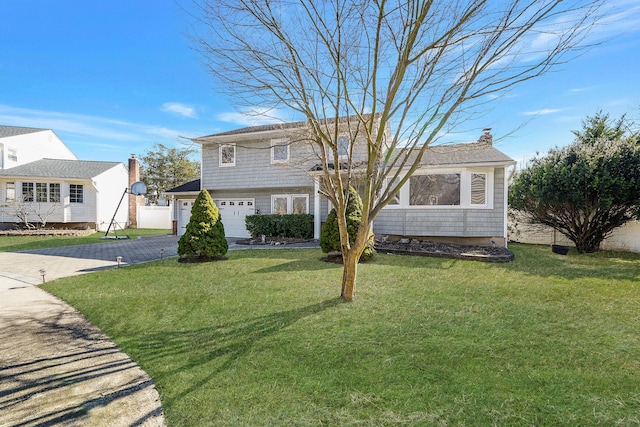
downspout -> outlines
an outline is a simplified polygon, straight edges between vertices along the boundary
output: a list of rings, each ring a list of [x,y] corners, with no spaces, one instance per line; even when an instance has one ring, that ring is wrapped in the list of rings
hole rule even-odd
[[[320,216],[321,212],[320,205],[320,192],[319,194],[320,186],[318,180],[314,180],[314,239],[319,240],[320,236],[321,220],[320,222],[321,217]]]
[[[503,214],[503,219],[504,227],[503,225],[504,243],[504,247],[508,249],[508,180],[507,165],[504,168],[504,198],[503,205],[504,203]]]

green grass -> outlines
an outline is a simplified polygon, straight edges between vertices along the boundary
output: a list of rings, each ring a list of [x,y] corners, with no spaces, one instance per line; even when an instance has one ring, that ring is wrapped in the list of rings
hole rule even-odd
[[[0,252],[10,252],[55,247],[77,245],[105,242],[107,239],[100,239],[106,234],[103,232],[98,232],[91,235],[85,236],[22,236],[0,235]],[[170,234],[171,230],[167,229],[127,229],[126,232],[132,239],[139,236],[144,236],[164,234]],[[125,232],[118,230],[118,235],[125,235]],[[114,234],[111,231],[110,236]]]
[[[356,425],[474,425],[581,425],[639,425],[640,421],[640,254],[606,252],[584,256],[572,251],[565,257],[551,253],[548,247],[513,245],[516,261],[506,264],[377,254],[374,261],[360,266],[355,302],[343,303],[339,299],[341,267],[321,262],[319,250],[253,250],[230,252],[226,262],[181,265],[174,259],[60,280],[47,284],[44,288],[70,302],[103,330],[151,375],[159,390],[169,426],[281,425],[285,426]]]

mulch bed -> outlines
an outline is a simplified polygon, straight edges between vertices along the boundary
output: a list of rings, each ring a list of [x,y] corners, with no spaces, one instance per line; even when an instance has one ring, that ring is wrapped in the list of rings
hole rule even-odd
[[[449,244],[415,240],[405,241],[398,240],[396,241],[376,241],[375,246],[376,251],[384,253],[448,258],[459,259],[467,259],[488,262],[511,262],[514,258],[514,254],[506,248]]]
[[[12,229],[10,230],[0,230],[0,235],[13,236],[85,236],[90,235],[96,233],[96,231],[91,229],[85,230],[63,229]]]
[[[265,237],[265,240],[259,239],[246,239],[238,240],[234,243],[241,245],[266,246],[275,245],[283,245],[301,243],[313,242],[313,239],[290,238],[272,237]]]

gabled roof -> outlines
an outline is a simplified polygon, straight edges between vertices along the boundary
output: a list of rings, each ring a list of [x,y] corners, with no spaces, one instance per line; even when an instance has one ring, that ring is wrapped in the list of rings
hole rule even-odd
[[[490,143],[476,142],[477,143],[441,145],[429,147],[422,159],[421,165],[426,166],[436,166],[459,165],[491,163],[498,163],[511,164],[516,162],[500,151],[495,148]]]
[[[27,134],[45,131],[50,129],[34,128],[26,127],[8,126],[0,125],[0,138],[10,137]]]
[[[48,159],[42,159],[36,161],[4,170],[0,170],[0,177],[46,178],[73,179],[90,179],[123,163],[117,162],[92,161],[72,160]]]
[[[420,164],[423,167],[443,167],[481,165],[503,165],[505,166],[517,163],[515,161],[500,151],[493,147],[492,143],[484,142],[476,142],[474,143],[443,145],[433,146],[428,148],[423,157]],[[322,171],[322,165],[316,164],[309,170],[312,172]],[[409,160],[407,166],[412,164],[416,155],[409,155]],[[366,166],[365,162],[353,165],[354,169],[358,169],[361,166]],[[347,169],[347,164],[340,164],[340,168]],[[331,162],[328,167],[333,170],[334,166]]]
[[[247,127],[213,134],[192,139],[194,140],[192,141],[199,142],[198,140],[220,137],[223,137],[237,135],[252,134],[264,132],[268,132],[300,128],[308,125],[308,121],[298,121],[296,122],[287,122],[272,124]],[[347,116],[338,118],[338,123],[346,123],[350,120],[356,120],[356,116],[345,117]],[[323,119],[320,122],[329,124],[337,122],[336,120],[331,118]],[[369,114],[364,114],[363,118],[367,119],[372,116]]]
[[[196,180],[191,181],[166,191],[166,193],[175,193],[194,192],[198,192],[201,190],[200,185],[200,179],[196,179]]]

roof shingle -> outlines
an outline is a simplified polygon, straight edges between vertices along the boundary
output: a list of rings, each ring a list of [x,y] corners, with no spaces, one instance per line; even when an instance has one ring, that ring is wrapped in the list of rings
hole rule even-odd
[[[36,128],[24,127],[10,126],[0,125],[0,138],[11,137],[21,135],[49,130],[49,129]]]
[[[118,162],[90,161],[76,160],[42,159],[33,162],[0,171],[0,177],[50,178],[71,179],[90,179],[122,163]]]

